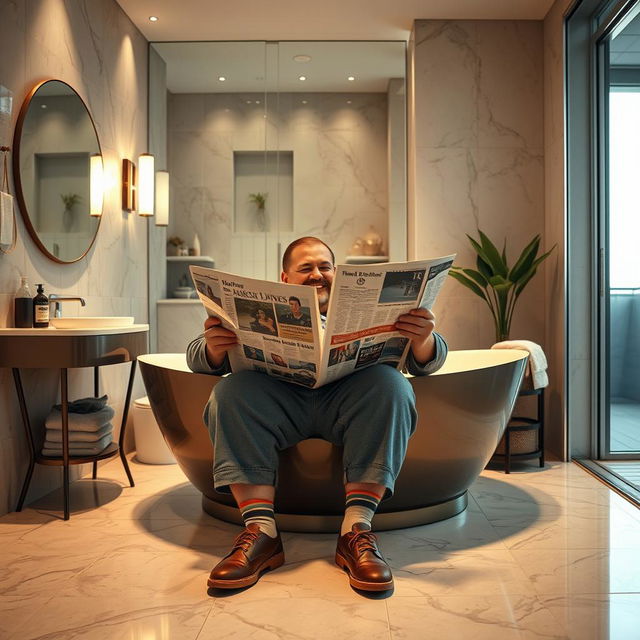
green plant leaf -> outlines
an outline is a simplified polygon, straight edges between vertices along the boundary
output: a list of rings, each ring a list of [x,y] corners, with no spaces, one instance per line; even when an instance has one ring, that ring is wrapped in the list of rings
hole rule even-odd
[[[508,290],[514,283],[500,275],[495,275],[497,276],[492,276],[489,280],[489,284],[496,289],[501,288],[505,288]]]
[[[483,257],[489,264],[495,273],[507,277],[507,268],[505,263],[504,263],[500,254],[495,246],[487,236],[478,228],[478,232],[481,239],[482,247],[485,255]]]
[[[469,289],[474,293],[488,302],[484,292],[475,282],[463,274],[456,271],[450,270],[449,272],[449,276],[452,277],[460,283],[465,286]]]
[[[483,274],[478,271],[471,269],[463,268],[462,271],[479,285],[485,289],[488,285],[488,281]]]
[[[531,266],[529,270],[516,284],[515,295],[517,299],[526,285],[536,273],[538,265],[549,256],[556,246],[555,244],[550,250],[535,260]]]
[[[478,255],[476,261],[477,269],[487,280],[494,275],[489,265]]]
[[[492,268],[491,263],[482,246],[473,238],[468,234],[466,234],[472,246],[476,252],[478,256],[483,260],[491,272],[491,275],[493,275],[493,271]]]
[[[528,272],[538,252],[540,240],[540,235],[536,235],[532,241],[523,250],[516,263],[509,274],[509,279],[516,282],[525,274]]]
[[[505,237],[503,246],[502,255],[502,260],[506,267],[507,264],[506,243],[506,237]]]

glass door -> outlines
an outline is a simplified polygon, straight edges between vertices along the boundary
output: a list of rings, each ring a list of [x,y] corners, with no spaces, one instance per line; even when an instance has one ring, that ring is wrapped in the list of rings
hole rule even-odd
[[[601,363],[599,459],[607,461],[640,460],[640,246],[640,87],[640,3],[636,3],[624,16],[618,16],[617,23],[598,45],[600,80],[599,122],[600,126],[600,238]],[[610,470],[617,474],[622,469],[633,469],[627,462],[618,469],[613,465]]]

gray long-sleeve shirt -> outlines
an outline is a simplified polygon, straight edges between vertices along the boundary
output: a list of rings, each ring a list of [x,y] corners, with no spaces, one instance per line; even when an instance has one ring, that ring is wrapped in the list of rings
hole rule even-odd
[[[231,368],[227,356],[222,365],[217,368],[211,366],[206,355],[206,342],[203,334],[201,334],[188,345],[186,353],[188,367],[195,372],[221,376],[231,372]],[[438,333],[434,332],[435,344],[435,354],[432,360],[423,365],[418,364],[410,351],[406,360],[405,368],[408,373],[415,376],[421,376],[433,373],[442,367],[446,358],[448,351],[448,347],[446,341]]]

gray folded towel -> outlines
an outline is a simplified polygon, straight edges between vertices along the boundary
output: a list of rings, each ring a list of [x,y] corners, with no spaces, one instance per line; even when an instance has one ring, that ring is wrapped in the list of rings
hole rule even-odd
[[[82,398],[68,403],[68,411],[71,413],[80,413],[78,414],[92,413],[101,410],[107,405],[108,397],[106,394],[98,398],[90,397]],[[63,405],[59,404],[52,407],[60,411],[61,411]]]
[[[113,408],[107,405],[102,409],[96,412],[83,414],[73,413],[68,413],[68,425],[70,430],[76,431],[95,432],[99,430],[112,420],[115,414]],[[62,430],[62,415],[60,410],[53,409],[45,420],[45,426],[50,429]]]
[[[74,447],[71,442],[69,448],[70,455],[95,455],[101,453],[113,440],[111,433],[94,443],[73,443]],[[62,444],[52,445],[48,447],[46,443],[42,450],[42,455],[55,457],[63,455]],[[77,446],[81,444],[85,446]]]
[[[93,432],[85,431],[77,431],[69,430],[68,435],[69,444],[75,443],[79,443],[82,445],[86,445],[86,443],[91,443],[96,442],[113,431],[113,425],[109,423],[97,431]],[[62,442],[62,430],[47,429],[46,433],[45,446],[56,446]]]

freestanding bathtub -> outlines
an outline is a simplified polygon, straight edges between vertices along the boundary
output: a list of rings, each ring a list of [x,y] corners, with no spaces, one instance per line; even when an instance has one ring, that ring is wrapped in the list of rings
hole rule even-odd
[[[394,496],[380,505],[374,523],[377,530],[392,529],[429,523],[454,516],[467,507],[467,491],[491,457],[506,427],[522,381],[528,354],[519,350],[450,351],[445,364],[435,375],[409,378],[416,396],[419,417],[417,429],[410,441],[405,461],[396,483]],[[179,465],[193,485],[203,493],[203,510],[215,517],[239,524],[243,523],[232,497],[215,491],[212,479],[212,445],[202,418],[203,409],[219,377],[193,373],[187,368],[185,354],[149,354],[137,358],[153,412],[162,432]],[[343,473],[340,448],[320,439],[309,439],[280,454],[279,483],[275,497],[276,519],[281,530],[333,532],[338,530],[344,508]]]

